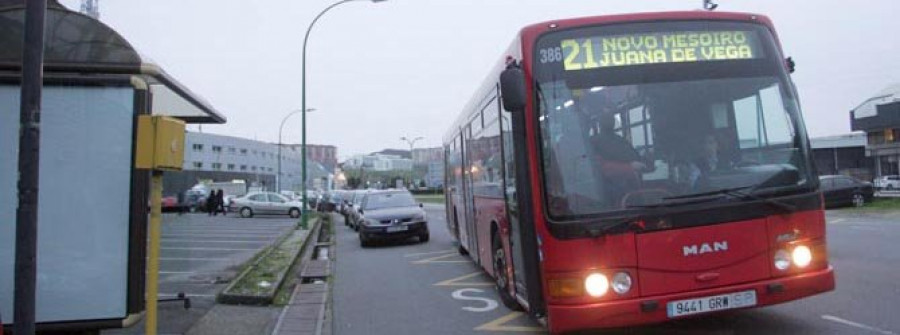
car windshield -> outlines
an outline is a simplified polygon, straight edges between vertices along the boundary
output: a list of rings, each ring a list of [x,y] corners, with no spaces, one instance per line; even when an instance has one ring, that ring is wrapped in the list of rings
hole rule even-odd
[[[631,24],[612,27],[579,29],[547,35],[538,42],[538,50],[549,50],[559,47],[563,57],[557,62],[547,60],[535,69],[544,170],[545,198],[550,216],[560,218],[597,214],[662,203],[668,199],[730,188],[760,186],[753,189],[803,184],[808,181],[803,128],[798,105],[777,54],[771,35],[764,29],[752,24],[674,22],[666,24]],[[638,42],[659,47],[653,51],[641,50]],[[693,50],[686,55],[674,51]],[[655,51],[671,48],[661,55]]]
[[[368,195],[366,199],[365,208],[367,210],[402,207],[409,207],[416,206],[415,200],[410,193],[402,192],[398,192],[394,193],[377,193]]]

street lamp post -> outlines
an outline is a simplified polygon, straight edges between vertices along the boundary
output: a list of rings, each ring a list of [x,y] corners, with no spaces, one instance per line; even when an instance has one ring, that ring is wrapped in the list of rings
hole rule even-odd
[[[287,120],[292,116],[296,114],[305,111],[302,109],[298,109],[300,110],[295,110],[286,115],[282,120],[279,128],[278,139],[278,159],[277,166],[276,183],[276,187],[275,192],[280,192],[281,190],[282,160],[282,136],[283,128]],[[312,112],[316,110],[315,108],[309,108],[305,110],[307,112]],[[305,124],[305,117],[304,122]]]
[[[411,161],[413,161],[413,165],[414,165],[413,156],[412,158],[414,146],[417,141],[424,139],[424,138],[420,136],[418,137],[413,138],[409,138],[404,136],[399,139],[403,141],[404,141],[409,145]],[[412,181],[412,165],[411,167],[409,180],[407,182],[408,187],[409,185]]]
[[[321,11],[313,20],[308,27],[304,37],[302,50],[301,89],[301,110],[306,110],[306,76],[307,44],[311,31],[316,22],[327,12],[338,5],[354,1],[364,1],[362,0],[342,0],[332,4]],[[301,166],[302,170],[302,193],[304,207],[306,207],[308,202],[307,193],[307,174],[306,167],[307,163],[306,148],[306,122],[305,117],[306,113],[302,113],[302,129],[301,158],[302,162]],[[306,211],[303,211],[303,222],[306,223],[308,217]],[[374,3],[386,1],[387,0],[369,0]]]

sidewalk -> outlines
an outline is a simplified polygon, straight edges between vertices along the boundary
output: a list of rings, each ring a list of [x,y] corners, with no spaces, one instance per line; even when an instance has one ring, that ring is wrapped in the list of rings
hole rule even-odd
[[[900,191],[876,191],[875,193],[875,197],[890,198],[896,198],[900,197]]]
[[[446,207],[445,206],[444,204],[431,203],[423,203],[423,208],[430,209],[437,209],[442,210]]]
[[[285,307],[272,334],[277,335],[312,335],[316,334],[329,333],[330,327],[324,327],[323,322],[326,316],[326,303],[328,299],[328,285],[324,283],[318,283],[314,284],[303,284],[296,286],[289,305]]]

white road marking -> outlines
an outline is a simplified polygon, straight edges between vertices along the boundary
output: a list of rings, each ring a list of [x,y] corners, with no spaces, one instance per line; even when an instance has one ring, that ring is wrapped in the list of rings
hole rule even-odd
[[[873,332],[879,333],[885,335],[898,335],[891,331],[885,330],[859,323],[843,319],[835,316],[829,315],[822,315],[821,318],[825,320],[834,322],[857,328],[867,330]]]
[[[839,223],[847,220],[843,218],[838,218],[840,219],[828,220],[827,219],[827,223]]]
[[[474,286],[494,286],[495,284],[487,281],[469,282],[463,281],[475,277],[480,277],[483,273],[480,271],[476,272],[460,276],[455,278],[449,279],[433,284],[433,286],[465,286],[469,287]]]
[[[429,252],[425,252],[409,254],[404,255],[403,257],[416,257],[425,255],[436,254],[441,254],[451,252],[456,250],[453,249],[449,249],[445,250]]]
[[[451,295],[454,299],[460,300],[475,301],[480,301],[486,304],[482,307],[478,307],[468,306],[462,307],[463,310],[474,312],[486,312],[491,311],[495,309],[499,306],[498,302],[492,299],[482,297],[472,296],[467,296],[463,294],[468,292],[479,293],[484,293],[484,291],[480,289],[472,288],[466,288],[454,291]]]
[[[229,258],[196,258],[198,257],[190,258],[173,258],[163,257],[158,259],[161,261],[222,261],[229,260]]]
[[[219,233],[238,234],[278,234],[287,229],[291,229],[291,227],[283,227],[268,229],[251,230],[239,229],[224,229],[212,227],[206,228],[187,229],[179,228],[164,228],[164,235],[173,232],[191,233],[198,234],[215,234]]]
[[[196,243],[241,243],[248,244],[246,243],[255,244],[265,244],[269,241],[247,241],[225,240],[206,240],[184,239],[166,239],[164,238],[160,241],[164,243],[167,242],[174,242],[179,243],[183,242]]]
[[[160,247],[161,250],[197,250],[220,251],[247,251],[258,250],[261,248],[214,248],[192,247]]]
[[[261,234],[255,233],[249,234],[245,234],[227,233],[230,235],[222,234],[207,234],[189,233],[185,234],[175,233],[167,233],[162,235],[163,238],[170,237],[183,237],[181,236],[190,237],[222,237],[226,238],[230,237],[249,238],[265,238],[276,237],[282,234]]]
[[[413,264],[419,264],[442,263],[467,263],[469,260],[445,260],[445,259],[457,256],[459,255],[455,252],[452,253],[415,261],[411,262]]]
[[[185,297],[192,298],[215,298],[216,296],[217,295],[209,294],[195,294],[187,293],[186,292]],[[178,297],[178,294],[170,293],[159,293],[157,298],[171,298]]]

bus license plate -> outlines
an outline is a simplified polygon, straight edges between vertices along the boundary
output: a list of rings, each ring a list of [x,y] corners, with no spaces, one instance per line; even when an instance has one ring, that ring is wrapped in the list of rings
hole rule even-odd
[[[390,226],[392,227],[387,227],[386,231],[389,233],[396,232],[407,231],[409,227],[405,226]]]
[[[757,304],[755,290],[749,290],[740,292],[692,299],[688,299],[669,302],[667,305],[667,314],[669,318],[716,311],[753,306]]]

